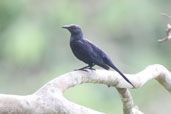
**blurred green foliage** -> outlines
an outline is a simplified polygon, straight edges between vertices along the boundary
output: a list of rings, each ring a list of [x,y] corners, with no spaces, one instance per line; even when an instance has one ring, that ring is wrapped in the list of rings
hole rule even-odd
[[[0,3],[0,89],[1,93],[16,94],[30,94],[34,92],[47,82],[60,75],[71,71],[74,69],[84,66],[85,64],[77,60],[72,53],[69,46],[69,32],[60,28],[64,25],[73,23],[81,26],[84,32],[85,37],[94,42],[106,52],[120,69],[125,73],[129,73],[133,74],[142,70],[147,66],[153,64],[161,64],[170,69],[171,48],[170,41],[159,44],[157,40],[165,37],[165,32],[166,24],[171,22],[171,21],[166,18],[161,16],[162,12],[170,13],[171,7],[170,8],[171,1],[169,0],[162,1],[158,0],[145,0],[141,1],[133,0],[129,1],[121,0],[85,0],[51,0],[47,1],[37,0],[1,0]],[[66,97],[76,103],[110,114],[115,113],[119,114],[122,113],[122,105],[117,91],[113,88],[109,88],[103,85],[91,84],[84,84],[77,87],[72,88],[65,92]],[[143,87],[135,90],[131,90],[136,103],[145,113],[154,114],[167,114],[171,112],[170,108],[171,102],[168,102],[171,98],[168,92],[159,85],[155,80],[147,84]],[[166,107],[159,112],[155,110],[162,105]]]

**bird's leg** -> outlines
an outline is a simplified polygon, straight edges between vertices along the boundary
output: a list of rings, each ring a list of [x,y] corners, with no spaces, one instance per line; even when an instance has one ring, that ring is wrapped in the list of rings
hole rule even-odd
[[[89,67],[90,70],[95,70],[95,69],[91,67],[95,66],[95,64],[90,64]]]
[[[87,71],[86,69],[94,70],[96,69],[92,68],[95,64],[91,63],[93,64],[89,64],[89,65],[79,69],[77,69],[74,71],[81,70],[88,72]]]
[[[90,66],[89,65],[82,68],[76,69],[75,70],[75,71],[80,70],[87,71],[85,69],[89,68]]]

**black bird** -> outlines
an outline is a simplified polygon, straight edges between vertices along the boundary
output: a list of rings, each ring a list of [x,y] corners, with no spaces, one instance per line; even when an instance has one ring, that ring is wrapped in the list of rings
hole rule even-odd
[[[88,68],[92,70],[95,70],[92,67],[95,65],[97,65],[107,70],[109,70],[111,66],[115,71],[116,71],[130,84],[134,87],[134,85],[125,77],[123,73],[120,72],[118,68],[115,67],[112,61],[102,50],[92,43],[86,39],[84,37],[81,29],[78,25],[73,24],[67,25],[66,25],[62,27],[69,30],[71,34],[70,41],[70,46],[72,50],[72,51],[77,58],[82,61],[89,65],[87,66],[76,70],[84,70]]]

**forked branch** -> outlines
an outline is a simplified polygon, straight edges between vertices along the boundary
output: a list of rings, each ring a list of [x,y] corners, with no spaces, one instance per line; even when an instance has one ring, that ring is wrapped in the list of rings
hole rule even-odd
[[[166,37],[162,39],[158,40],[158,42],[163,42],[171,39],[171,24],[167,24],[166,33]],[[163,13],[161,14],[171,20],[171,16],[167,15],[169,14]]]

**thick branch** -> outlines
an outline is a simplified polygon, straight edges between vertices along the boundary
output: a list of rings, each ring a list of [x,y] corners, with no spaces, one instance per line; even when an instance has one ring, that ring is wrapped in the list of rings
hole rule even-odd
[[[104,84],[112,86],[119,88],[132,88],[132,86],[128,83],[117,73],[113,71],[99,70],[95,70],[97,71],[87,71],[89,72],[81,71],[76,71],[65,74],[51,81],[46,84],[36,92],[34,94],[26,96],[4,95],[0,94],[0,113],[27,114],[101,114],[101,113],[84,107],[71,102],[67,100],[63,97],[63,92],[69,88],[83,83],[95,83]],[[171,75],[169,71],[164,67],[161,65],[151,65],[141,72],[133,75],[126,75],[129,80],[134,84],[136,88],[143,86],[144,84],[150,80],[155,79],[159,81],[170,93],[171,91]],[[128,112],[135,109],[134,103],[130,93],[129,93],[128,89],[118,89],[118,91],[121,95],[122,98],[126,98],[130,99],[123,102],[124,109],[124,112]],[[142,113],[138,113],[136,114],[140,114]],[[124,113],[127,114],[129,113]]]
[[[138,106],[135,106],[133,100],[132,96],[131,95],[131,94],[127,88],[117,88],[117,90],[119,93],[120,94],[123,105],[123,110],[124,114],[145,114],[141,112],[138,108]]]

